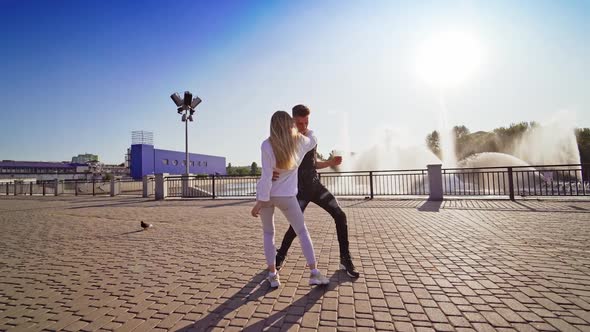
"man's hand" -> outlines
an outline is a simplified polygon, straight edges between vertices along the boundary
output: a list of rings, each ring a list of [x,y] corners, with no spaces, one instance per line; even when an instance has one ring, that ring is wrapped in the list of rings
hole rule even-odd
[[[322,161],[316,160],[316,164],[315,168],[318,169],[322,169],[328,167],[334,168],[342,163],[342,157],[340,156],[337,156],[333,157],[328,160]]]
[[[254,207],[253,207],[251,211],[251,215],[254,217],[258,217],[260,211],[263,206],[263,202],[261,201],[256,201],[256,203]]]
[[[279,172],[275,170],[273,170],[273,172],[272,181],[276,181],[279,177]]]
[[[342,157],[340,156],[336,156],[331,159],[332,166],[337,166],[341,165],[342,161]]]

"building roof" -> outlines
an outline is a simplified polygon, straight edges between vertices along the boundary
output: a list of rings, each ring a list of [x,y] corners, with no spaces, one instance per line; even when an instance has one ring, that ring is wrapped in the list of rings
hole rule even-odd
[[[51,162],[29,161],[18,161],[4,160],[0,162],[0,167],[4,167],[27,168],[74,168],[78,166],[88,166],[85,164],[74,163],[64,162]]]

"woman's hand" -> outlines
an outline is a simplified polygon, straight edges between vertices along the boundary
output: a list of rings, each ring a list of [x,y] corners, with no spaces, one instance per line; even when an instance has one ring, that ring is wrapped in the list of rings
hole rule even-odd
[[[254,207],[253,207],[251,211],[251,215],[254,217],[258,217],[260,211],[263,206],[263,202],[261,201],[256,201],[256,203]]]

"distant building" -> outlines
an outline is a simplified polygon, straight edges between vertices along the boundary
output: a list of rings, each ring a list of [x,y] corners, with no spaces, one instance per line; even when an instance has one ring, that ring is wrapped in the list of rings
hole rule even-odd
[[[78,156],[72,157],[72,163],[76,163],[83,164],[95,161],[99,161],[98,155],[90,154],[79,154]]]
[[[147,144],[132,144],[130,151],[130,166],[131,176],[135,179],[140,179],[147,175],[163,173],[168,173],[172,175],[180,175],[185,173],[186,157],[185,152],[155,149],[153,145]],[[213,156],[209,155],[189,153],[189,173],[194,174],[215,174],[226,175],[226,161],[225,157]]]
[[[90,175],[92,171],[89,165],[85,164],[62,162],[20,161],[4,160],[0,162],[0,178],[7,179],[34,178],[41,180],[46,180],[58,178],[61,179],[66,179],[85,178]]]

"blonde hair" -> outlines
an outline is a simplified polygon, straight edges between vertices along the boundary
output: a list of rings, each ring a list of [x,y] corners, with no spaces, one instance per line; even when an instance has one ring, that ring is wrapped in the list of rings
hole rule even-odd
[[[293,169],[296,165],[296,156],[299,133],[294,126],[293,118],[286,111],[276,111],[271,118],[270,133],[269,140],[276,159],[276,167],[280,169]]]

